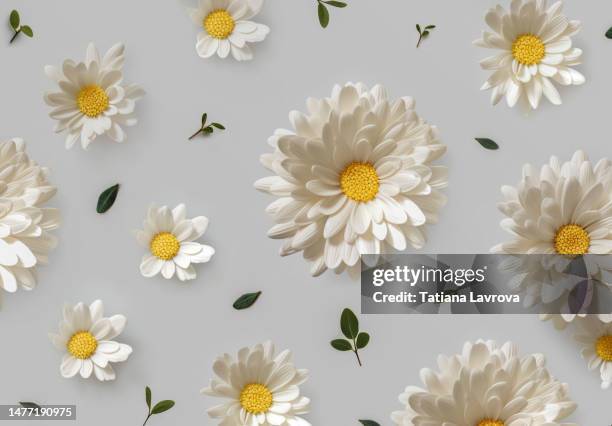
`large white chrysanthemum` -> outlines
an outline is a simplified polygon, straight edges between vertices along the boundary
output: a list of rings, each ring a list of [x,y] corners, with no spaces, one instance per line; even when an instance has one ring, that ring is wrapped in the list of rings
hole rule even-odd
[[[295,369],[290,351],[286,350],[276,355],[272,342],[266,342],[250,348],[242,348],[238,353],[237,361],[229,354],[218,357],[213,365],[213,369],[217,377],[211,380],[209,387],[202,389],[202,393],[210,396],[228,399],[226,403],[210,408],[207,412],[211,418],[221,419],[219,426],[310,426],[310,423],[299,416],[308,412],[310,400],[300,394],[299,385],[307,380],[308,370]]]
[[[545,426],[568,425],[560,422],[574,411],[577,405],[568,398],[568,386],[552,377],[546,367],[544,356],[537,354],[519,357],[517,347],[509,342],[499,347],[494,341],[479,341],[475,343],[466,342],[461,354],[438,357],[438,372],[427,368],[421,370],[421,377],[425,388],[408,386],[398,399],[406,407],[401,411],[394,412],[391,417],[394,423],[401,426],[424,425],[488,426]]]
[[[48,170],[30,159],[27,154],[25,144],[22,139],[14,139],[0,143],[0,287],[9,292],[15,292],[20,286],[28,291],[36,286],[36,265],[47,263],[49,251],[57,245],[56,237],[49,232],[59,227],[59,213],[57,209],[42,207],[46,202],[55,195],[57,189],[47,181]]]
[[[196,279],[196,271],[192,264],[197,263],[207,263],[215,253],[214,248],[196,241],[204,234],[208,226],[208,219],[202,215],[190,219],[186,217],[186,208],[184,204],[180,204],[171,211],[167,206],[157,207],[150,207],[146,218],[143,224],[144,230],[136,231],[136,237],[140,244],[147,248],[150,253],[143,256],[139,269],[144,277],[152,277],[160,273],[165,279],[170,279],[176,274],[180,281]]]
[[[267,26],[249,20],[259,13],[263,5],[263,0],[199,0],[199,8],[188,11],[195,24],[204,29],[197,36],[196,49],[200,57],[207,58],[216,54],[221,58],[225,58],[231,53],[235,60],[251,60],[253,56],[249,43],[262,42],[270,31]]]
[[[353,273],[358,271],[360,256],[364,254],[379,254],[394,250],[404,250],[408,243],[417,248],[422,248],[426,241],[424,226],[437,221],[438,210],[445,204],[445,197],[439,190],[447,185],[447,171],[445,167],[432,165],[447,149],[439,140],[436,128],[428,124],[416,114],[414,100],[406,97],[391,101],[384,88],[378,85],[369,90],[364,84],[348,84],[334,88],[331,98],[307,100],[308,113],[292,112],[290,117],[294,130],[277,130],[269,141],[275,152],[261,156],[261,163],[275,175],[256,181],[255,188],[279,197],[267,209],[277,223],[267,234],[272,238],[287,239],[281,250],[282,256],[302,251],[305,258],[312,262],[311,274],[317,276],[329,268],[341,272],[347,268]]]
[[[481,39],[474,42],[477,46],[499,50],[500,53],[481,61],[481,68],[494,72],[483,86],[482,90],[492,89],[491,102],[495,105],[505,96],[508,106],[513,107],[521,98],[534,109],[538,107],[543,94],[554,105],[561,105],[561,98],[553,82],[566,86],[583,84],[585,80],[584,76],[571,67],[580,64],[582,50],[572,47],[571,36],[578,32],[581,25],[579,21],[571,21],[562,14],[562,1],[557,2],[549,7],[546,0],[513,0],[509,12],[499,5],[489,10],[485,18],[487,23],[493,32],[484,31]]]
[[[573,156],[570,162],[562,163],[554,156],[539,171],[530,165],[524,166],[522,179],[518,187],[502,186],[502,193],[505,200],[498,205],[500,211],[508,217],[502,220],[501,226],[513,236],[513,240],[493,247],[492,252],[512,254],[549,254],[545,257],[529,256],[517,257],[516,276],[515,284],[517,289],[525,292],[531,304],[540,303],[547,304],[566,297],[573,286],[564,274],[564,269],[575,256],[588,254],[605,255],[612,253],[612,162],[603,158],[593,167],[584,152],[578,151]],[[598,256],[585,257],[585,261],[590,263],[588,269],[597,275],[601,268],[608,268],[606,256],[601,258],[602,264],[598,264]],[[567,322],[572,320],[576,315],[566,315]],[[536,260],[538,265],[529,265]]]
[[[117,142],[125,142],[126,136],[123,127],[136,125],[137,119],[134,112],[136,101],[144,95],[144,91],[137,85],[123,85],[124,44],[116,44],[101,58],[95,46],[92,42],[87,49],[85,62],[76,63],[71,60],[65,60],[61,69],[51,66],[45,66],[45,73],[58,84],[60,91],[46,93],[44,97],[46,103],[53,108],[49,115],[58,122],[55,128],[56,133],[67,132],[66,148],[71,148],[78,139],[85,150],[97,136],[104,135]]]
[[[78,374],[84,378],[89,378],[93,373],[99,381],[115,380],[115,373],[110,363],[125,362],[132,352],[132,348],[128,345],[116,342],[113,340],[123,332],[127,321],[123,315],[115,315],[111,317],[104,317],[103,301],[97,300],[88,306],[81,302],[74,306],[66,305],[63,310],[63,318],[59,326],[59,334],[49,333],[49,338],[58,349],[66,352],[60,366],[61,375],[66,378],[71,378]]]
[[[612,384],[612,322],[603,320],[595,316],[591,315],[584,318],[580,318],[577,322],[578,331],[574,337],[583,347],[581,354],[588,364],[588,368],[592,370],[599,369],[602,382],[601,385],[602,389],[608,389]]]

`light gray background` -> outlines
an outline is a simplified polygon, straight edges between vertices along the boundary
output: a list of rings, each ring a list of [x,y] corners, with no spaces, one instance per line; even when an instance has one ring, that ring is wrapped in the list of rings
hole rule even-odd
[[[361,316],[362,328],[372,333],[372,342],[362,353],[364,368],[358,368],[352,354],[332,351],[328,340],[339,336],[338,321],[342,307],[359,308],[359,286],[347,277],[329,274],[314,280],[300,256],[278,257],[280,243],[266,238],[271,222],[263,208],[273,199],[252,189],[253,181],[267,174],[257,159],[268,150],[266,140],[276,127],[288,127],[288,111],[303,108],[307,96],[327,96],[336,82],[355,81],[385,84],[393,96],[412,95],[417,99],[418,113],[439,127],[449,151],[442,161],[450,168],[449,204],[442,211],[440,223],[429,230],[428,252],[484,252],[507,237],[499,227],[500,214],[496,211],[500,185],[517,183],[524,162],[543,163],[554,153],[567,160],[577,148],[586,149],[593,160],[610,155],[612,43],[602,36],[612,22],[612,3],[603,1],[568,1],[565,12],[585,25],[574,44],[584,49],[586,86],[562,90],[563,107],[544,106],[529,117],[503,106],[490,107],[488,93],[478,92],[487,75],[477,64],[488,52],[470,45],[485,27],[483,16],[496,1],[406,0],[353,0],[345,10],[332,10],[329,29],[319,28],[314,0],[269,0],[258,20],[273,29],[265,42],[257,45],[253,62],[198,58],[194,48],[197,31],[179,1],[113,0],[4,0],[0,6],[0,20],[16,7],[37,34],[33,40],[22,37],[8,47],[9,29],[1,31],[0,128],[1,137],[23,136],[32,157],[52,170],[51,179],[60,189],[52,204],[62,210],[59,248],[51,254],[51,264],[41,269],[38,289],[5,297],[0,315],[0,404],[28,400],[44,403],[77,403],[79,426],[140,425],[145,416],[144,385],[152,386],[154,399],[176,399],[176,408],[151,420],[149,425],[212,425],[204,410],[218,402],[198,394],[211,376],[214,357],[268,339],[294,351],[296,365],[312,372],[302,391],[313,400],[308,420],[315,425],[356,425],[359,418],[370,418],[389,426],[389,413],[400,408],[397,396],[407,384],[419,384],[419,368],[434,365],[437,353],[457,353],[465,340],[481,338],[518,341],[524,353],[544,352],[553,375],[571,384],[571,395],[580,405],[573,419],[582,426],[610,425],[610,394],[600,390],[598,374],[588,371],[568,333],[562,334],[533,317]],[[89,40],[105,51],[118,40],[127,43],[126,81],[142,84],[149,94],[136,107],[141,123],[128,131],[129,142],[120,145],[98,139],[86,153],[78,147],[66,152],[62,135],[55,135],[42,94],[54,86],[43,73],[44,64],[60,64],[66,58],[83,60]],[[131,359],[117,367],[118,379],[111,383],[60,378],[60,353],[47,341],[47,332],[56,330],[64,302],[90,301],[103,298],[108,313],[124,313],[129,323],[121,339],[135,348]],[[211,223],[204,240],[217,248],[217,256],[198,269],[198,279],[188,284],[140,277],[138,266],[143,253],[130,231],[139,227],[151,202],[173,205],[185,201],[190,215],[207,215]],[[205,111],[229,130],[189,143],[185,139],[197,129],[200,114]],[[116,182],[123,184],[116,206],[103,217],[94,213],[98,193]],[[253,308],[237,313],[230,305],[241,293],[257,290],[265,292]],[[415,23],[439,25],[417,51]],[[477,136],[492,137],[502,146],[498,152],[485,151],[472,139]]]

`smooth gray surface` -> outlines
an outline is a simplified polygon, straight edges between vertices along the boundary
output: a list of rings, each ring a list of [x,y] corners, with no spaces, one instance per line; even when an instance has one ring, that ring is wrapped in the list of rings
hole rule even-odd
[[[490,107],[488,93],[478,92],[487,75],[477,64],[488,52],[470,45],[485,27],[483,15],[496,1],[406,0],[353,0],[345,10],[332,10],[330,27],[324,31],[318,25],[314,0],[270,0],[257,20],[272,27],[269,38],[256,46],[255,60],[249,63],[198,58],[194,48],[196,31],[179,1],[4,0],[0,6],[0,20],[15,6],[37,34],[33,40],[22,37],[9,48],[10,30],[0,31],[0,109],[2,138],[24,136],[32,158],[52,169],[51,179],[60,189],[52,204],[63,211],[59,248],[51,255],[51,264],[41,269],[38,289],[5,297],[0,315],[0,404],[25,400],[78,405],[78,426],[140,425],[145,417],[144,385],[152,386],[154,399],[176,399],[176,408],[151,420],[149,425],[212,425],[204,410],[218,402],[198,394],[212,375],[211,364],[217,355],[268,339],[293,350],[297,366],[310,369],[311,377],[301,390],[313,400],[308,420],[314,425],[356,425],[359,418],[370,418],[389,426],[389,412],[401,408],[396,397],[407,384],[419,384],[419,368],[434,365],[436,354],[458,352],[466,339],[488,338],[517,341],[524,352],[544,352],[553,375],[571,384],[571,394],[580,405],[573,420],[584,426],[610,425],[610,392],[600,391],[598,374],[588,371],[571,337],[532,317],[362,316],[362,328],[372,333],[372,342],[363,352],[364,367],[360,369],[351,354],[332,351],[328,342],[339,334],[338,321],[342,307],[359,308],[359,286],[348,278],[329,274],[314,280],[300,256],[278,257],[279,242],[265,238],[271,223],[263,209],[273,199],[252,189],[253,181],[267,174],[257,159],[269,149],[265,141],[276,127],[288,127],[288,111],[303,108],[307,96],[328,96],[333,85],[350,80],[385,84],[393,96],[413,95],[420,115],[439,127],[449,150],[443,161],[450,169],[449,201],[437,226],[430,228],[427,252],[484,252],[507,237],[499,227],[499,185],[517,183],[523,162],[543,163],[554,153],[567,160],[578,147],[587,150],[593,160],[610,155],[612,43],[602,36],[612,22],[612,2],[571,0],[564,9],[585,26],[574,42],[584,50],[586,86],[562,90],[563,107],[546,104],[529,118],[504,106]],[[64,149],[63,136],[56,135],[41,94],[54,87],[42,72],[45,64],[59,65],[66,58],[83,60],[89,40],[105,51],[118,40],[127,43],[126,81],[141,84],[149,94],[136,107],[141,123],[129,130],[127,144],[96,141],[88,152]],[[47,332],[56,330],[64,302],[90,301],[103,298],[108,313],[124,313],[129,321],[121,340],[135,348],[129,361],[118,366],[118,380],[108,383],[59,376],[60,355],[47,339]],[[211,263],[199,267],[197,280],[189,284],[141,277],[137,268],[143,251],[132,235],[152,202],[174,205],[185,201],[190,215],[207,215],[211,223],[204,239],[218,250]],[[196,130],[201,112],[226,125],[229,131],[189,143],[185,139]],[[117,181],[123,185],[116,205],[104,217],[94,213],[98,193]],[[253,289],[265,292],[255,307],[238,313],[230,307],[236,297]],[[416,51],[416,23],[439,25],[430,38]],[[485,151],[472,139],[477,136],[493,137],[502,147],[498,152]]]

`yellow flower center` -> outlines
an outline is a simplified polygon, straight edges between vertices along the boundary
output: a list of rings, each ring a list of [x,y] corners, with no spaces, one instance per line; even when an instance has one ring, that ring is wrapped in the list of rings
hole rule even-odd
[[[504,426],[504,422],[500,420],[488,419],[484,419],[480,421],[476,426]]]
[[[612,362],[612,335],[604,335],[597,340],[595,345],[597,354],[599,358],[607,362]]]
[[[74,334],[70,339],[67,344],[67,349],[70,354],[76,358],[81,359],[87,359],[91,357],[97,349],[98,343],[94,336],[88,331],[81,331]]]
[[[208,34],[212,37],[219,39],[226,39],[231,35],[235,27],[235,22],[231,15],[226,10],[218,9],[208,14],[203,21],[203,25]]]
[[[254,414],[265,413],[272,406],[273,398],[271,391],[264,385],[255,383],[245,385],[241,392],[240,397],[240,402],[243,408],[248,412]]]
[[[90,85],[82,88],[77,95],[77,103],[80,111],[85,115],[89,117],[96,117],[103,113],[109,107],[109,99],[105,91],[99,85]]]
[[[152,240],[150,244],[150,250],[153,255],[160,259],[165,260],[170,260],[174,258],[178,253],[180,248],[180,244],[177,238],[172,234],[167,232],[163,232],[156,235]]]
[[[379,190],[379,178],[374,167],[370,163],[353,162],[347,166],[341,174],[340,179],[340,185],[343,192],[347,197],[355,201],[362,202],[368,202],[375,198]]]
[[[579,225],[569,224],[570,225],[565,225],[558,229],[554,239],[555,250],[558,254],[575,256],[584,254],[588,252],[590,245],[590,237],[587,231]]]
[[[545,45],[539,37],[532,34],[523,34],[516,38],[512,46],[512,53],[514,58],[520,63],[524,65],[538,65],[545,55]]]

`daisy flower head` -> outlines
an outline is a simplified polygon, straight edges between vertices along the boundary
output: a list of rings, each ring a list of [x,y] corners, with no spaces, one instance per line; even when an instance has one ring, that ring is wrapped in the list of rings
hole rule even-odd
[[[271,30],[266,26],[250,20],[259,13],[263,5],[263,0],[199,0],[198,8],[189,10],[189,14],[196,25],[203,30],[197,35],[196,51],[201,58],[208,58],[216,54],[221,58],[226,58],[231,53],[237,61],[250,60],[254,57],[249,44],[263,41]]]
[[[255,182],[256,189],[279,197],[266,208],[276,223],[268,232],[268,237],[286,240],[280,252],[282,256],[300,252],[312,264],[311,275],[318,276],[330,268],[339,273],[347,269],[351,275],[359,275],[360,256],[364,254],[378,255],[394,250],[404,250],[408,244],[421,249],[426,242],[425,225],[435,223],[440,209],[447,201],[441,191],[447,184],[447,169],[432,163],[444,154],[447,147],[440,142],[437,129],[418,116],[413,98],[389,99],[386,91],[380,84],[370,89],[363,84],[348,83],[334,88],[330,98],[307,100],[308,113],[294,111],[289,115],[294,130],[279,130],[268,140],[274,152],[261,156],[261,163],[274,174]]]
[[[116,376],[111,364],[126,361],[132,352],[132,348],[128,345],[113,340],[123,332],[127,319],[122,315],[114,315],[110,317],[104,317],[104,309],[102,301],[97,300],[88,306],[81,302],[74,306],[66,305],[63,310],[63,318],[59,326],[59,334],[48,333],[52,342],[59,350],[66,351],[60,366],[61,375],[65,378],[71,378],[78,374],[83,378],[88,378],[93,374],[100,381],[114,380]]]
[[[589,370],[599,369],[602,383],[601,384],[602,389],[609,389],[612,383],[612,321],[606,321],[594,315],[590,315],[577,321],[577,331],[574,337],[582,346],[581,355],[587,361]]]
[[[224,398],[229,401],[209,409],[208,414],[212,418],[221,420],[219,425],[247,426],[310,426],[310,423],[299,416],[308,412],[310,400],[300,394],[299,385],[307,380],[308,370],[296,369],[292,361],[292,354],[288,349],[276,355],[274,346],[270,341],[250,348],[246,347],[239,350],[237,360],[228,354],[218,357],[212,366],[217,377],[213,378],[207,388],[202,389],[202,393],[209,396]]]
[[[194,217],[190,219],[186,217],[186,208],[184,204],[180,204],[171,210],[166,206],[157,207],[151,205],[144,223],[144,229],[136,232],[136,237],[140,244],[149,249],[149,254],[143,256],[139,269],[144,277],[152,277],[160,273],[165,279],[170,279],[176,274],[180,281],[196,279],[196,271],[192,264],[197,263],[207,263],[215,253],[215,248],[195,241],[205,233],[209,220],[203,216]]]
[[[79,139],[84,150],[99,136],[105,135],[115,142],[124,142],[127,137],[122,127],[133,126],[138,122],[135,113],[136,101],[144,95],[144,91],[137,85],[127,85],[123,83],[124,44],[115,44],[102,58],[92,42],[87,49],[85,62],[77,63],[69,59],[64,61],[61,69],[49,65],[45,67],[46,74],[58,84],[59,91],[45,93],[44,100],[52,109],[49,116],[58,122],[55,127],[55,133],[66,132],[66,149],[71,148]]]
[[[417,425],[514,426],[532,425],[560,426],[569,424],[561,421],[575,410],[576,404],[568,398],[568,386],[552,377],[546,367],[544,357],[538,353],[520,357],[516,346],[509,342],[499,346],[494,341],[465,342],[462,353],[451,356],[439,355],[438,360],[438,371],[426,368],[420,371],[424,388],[408,386],[399,398],[405,409],[393,413],[391,418],[396,425],[404,426]]]
[[[58,209],[43,207],[56,194],[56,188],[48,182],[48,170],[30,159],[26,151],[26,145],[22,139],[15,138],[7,141],[0,141],[0,289],[13,293],[20,287],[27,290],[33,289],[36,285],[36,266],[47,263],[49,253],[57,244],[57,239],[51,232],[59,227],[60,219]]]
[[[504,96],[509,107],[514,107],[521,99],[533,109],[537,109],[543,95],[554,105],[560,105],[562,101],[555,82],[563,86],[584,84],[586,78],[572,67],[581,64],[582,49],[573,47],[571,37],[579,31],[581,26],[580,21],[570,20],[562,14],[563,1],[559,1],[549,6],[546,0],[512,0],[509,12],[499,5],[488,11],[485,18],[486,22],[492,31],[483,31],[482,38],[475,41],[474,45],[499,51],[498,53],[481,61],[481,68],[493,71],[486,83],[482,86],[482,90],[492,90],[491,101],[495,106]]]

